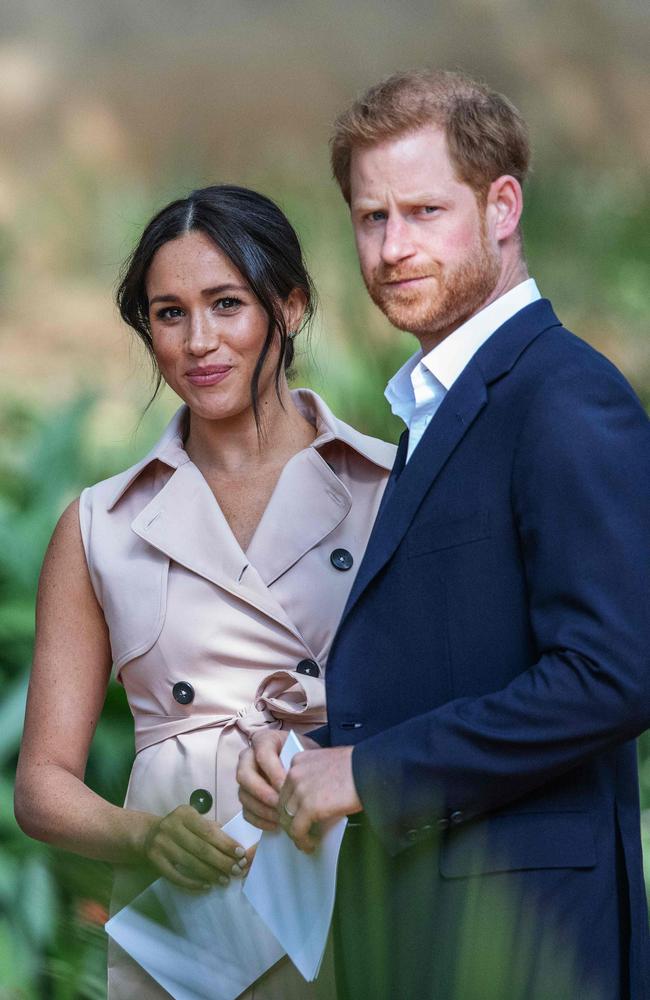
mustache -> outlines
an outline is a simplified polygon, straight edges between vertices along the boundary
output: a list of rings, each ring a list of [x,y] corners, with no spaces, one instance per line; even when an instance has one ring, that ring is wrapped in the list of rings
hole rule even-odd
[[[438,277],[439,268],[431,264],[425,267],[414,268],[413,266],[405,267],[380,265],[375,271],[373,277],[375,284],[382,284],[412,280],[417,278]]]

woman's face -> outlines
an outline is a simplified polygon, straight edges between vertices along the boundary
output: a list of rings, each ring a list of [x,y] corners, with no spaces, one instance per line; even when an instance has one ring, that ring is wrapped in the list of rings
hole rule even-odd
[[[161,373],[165,381],[187,404],[193,413],[205,419],[222,419],[236,416],[251,407],[251,379],[267,334],[268,317],[239,271],[203,232],[196,230],[168,242],[154,254],[146,279],[153,350]],[[274,377],[280,343],[275,342],[269,351],[259,381],[259,398],[261,403],[269,390],[274,391]]]

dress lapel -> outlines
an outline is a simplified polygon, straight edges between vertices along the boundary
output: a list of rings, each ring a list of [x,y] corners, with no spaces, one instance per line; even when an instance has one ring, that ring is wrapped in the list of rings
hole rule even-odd
[[[294,456],[284,468],[248,548],[246,557],[257,570],[264,584],[269,586],[338,526],[351,510],[352,500],[348,490],[315,448],[308,448]]]
[[[195,465],[188,461],[176,469],[168,481],[132,522],[132,530],[141,538],[179,564],[203,577],[286,627],[302,642],[302,638],[282,607],[273,597],[256,570],[238,544],[209,486]]]

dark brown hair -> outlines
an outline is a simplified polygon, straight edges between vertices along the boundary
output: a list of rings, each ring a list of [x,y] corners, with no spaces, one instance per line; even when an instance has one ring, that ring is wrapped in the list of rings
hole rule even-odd
[[[206,234],[240,272],[268,316],[267,334],[255,367],[251,382],[251,398],[256,421],[259,428],[258,391],[261,370],[275,337],[279,337],[280,349],[275,375],[276,389],[278,393],[281,372],[290,368],[294,356],[293,331],[287,331],[282,306],[294,289],[300,289],[305,296],[306,306],[300,329],[312,318],[316,303],[314,287],[305,265],[298,237],[285,215],[273,201],[258,192],[232,185],[216,185],[197,190],[185,198],[174,201],[161,210],[147,225],[138,244],[124,265],[116,299],[121,316],[142,340],[155,366],[156,376],[154,398],[163,380],[155,363],[149,319],[149,305],[146,289],[146,278],[155,253],[166,243],[192,231],[200,231]]]

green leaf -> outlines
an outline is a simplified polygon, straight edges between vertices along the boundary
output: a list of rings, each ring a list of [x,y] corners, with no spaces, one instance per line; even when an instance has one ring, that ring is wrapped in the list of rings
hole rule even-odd
[[[23,728],[26,698],[28,685],[28,677],[26,675],[19,678],[8,691],[0,703],[0,764],[4,763],[8,757],[15,754],[19,746]]]
[[[26,931],[31,939],[37,946],[48,945],[54,937],[59,909],[56,887],[51,873],[45,861],[41,857],[32,856],[27,859],[23,869],[21,892],[18,906]]]

